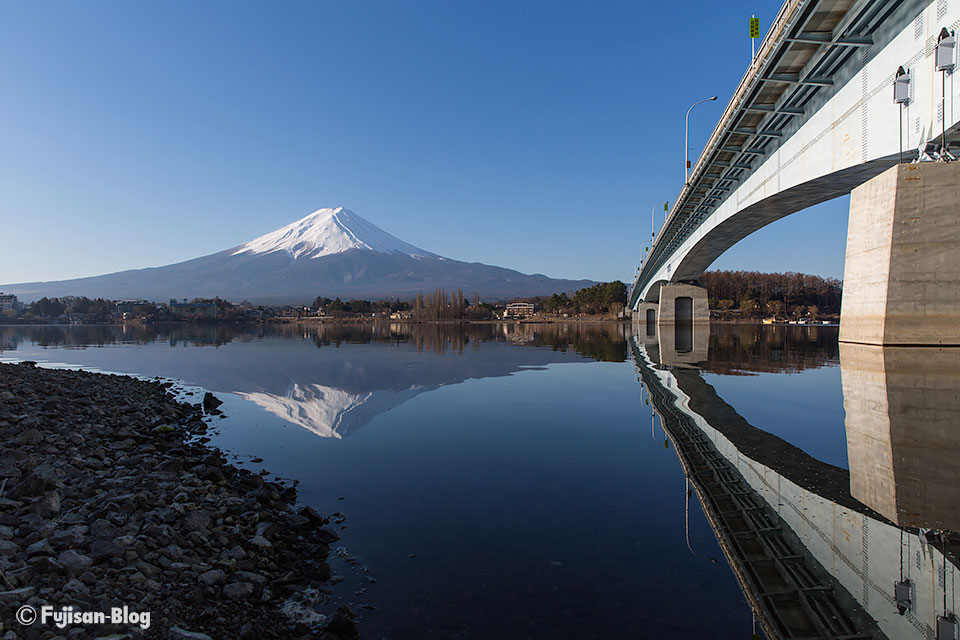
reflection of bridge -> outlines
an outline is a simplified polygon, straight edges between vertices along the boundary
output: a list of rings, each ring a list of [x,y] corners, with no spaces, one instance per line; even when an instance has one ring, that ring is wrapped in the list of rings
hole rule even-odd
[[[828,637],[944,638],[958,603],[953,582],[956,569],[956,547],[930,543],[915,529],[902,529],[876,511],[898,518],[888,509],[892,496],[915,495],[918,483],[942,501],[899,500],[910,516],[899,515],[901,526],[932,526],[939,529],[960,527],[956,517],[957,473],[954,465],[930,470],[928,465],[960,453],[957,380],[960,351],[952,354],[921,376],[917,365],[908,376],[885,375],[874,354],[842,352],[851,473],[818,461],[786,442],[750,425],[722,400],[689,363],[690,355],[661,353],[670,340],[659,340],[648,349],[641,334],[632,343],[635,360],[652,403],[746,596],[769,638]],[[940,417],[933,431],[939,451],[903,436],[904,412],[917,395]],[[892,431],[885,441],[881,428],[863,434],[855,425],[876,424],[877,411],[890,411]],[[894,584],[907,583],[913,603],[899,616]],[[866,439],[874,446],[860,453]],[[903,354],[891,353],[887,360],[901,358]]]
[[[651,310],[662,324],[681,319],[707,321],[706,296],[677,284],[692,282],[727,249],[757,229],[794,212],[853,191],[848,237],[843,320],[845,341],[884,344],[960,344],[960,295],[951,284],[960,277],[960,263],[953,250],[960,235],[954,231],[960,185],[960,165],[923,163],[893,168],[904,149],[903,158],[933,157],[942,146],[960,141],[960,109],[954,107],[960,84],[953,82],[954,32],[960,24],[960,3],[943,0],[787,0],[764,40],[756,60],[743,77],[657,237],[631,291],[630,305],[643,315]],[[900,67],[905,69],[910,98],[902,106],[892,101],[893,83]]]

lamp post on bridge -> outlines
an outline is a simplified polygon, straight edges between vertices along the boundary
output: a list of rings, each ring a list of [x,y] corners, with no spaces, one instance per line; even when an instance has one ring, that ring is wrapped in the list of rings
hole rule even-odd
[[[655,230],[655,212],[659,205],[659,204],[653,207],[651,211],[651,245],[647,248],[647,252],[644,258],[644,262],[651,255],[656,233]],[[668,201],[664,201],[663,206],[665,214],[668,210]]]
[[[653,206],[651,213],[651,249],[652,251],[652,246],[655,239],[655,212],[659,205],[660,204]],[[668,212],[668,201],[664,201],[663,206],[664,212]]]
[[[709,101],[716,101],[718,97],[715,96],[696,101],[687,111],[685,119],[685,180],[684,185],[687,186],[689,176],[690,162],[688,158],[689,147],[688,142],[689,118],[690,112],[696,105]]]

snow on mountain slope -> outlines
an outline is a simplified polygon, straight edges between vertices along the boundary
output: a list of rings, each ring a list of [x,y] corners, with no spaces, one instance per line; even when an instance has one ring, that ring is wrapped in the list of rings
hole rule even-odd
[[[371,420],[375,416],[399,405],[432,387],[416,385],[400,390],[377,390],[359,393],[317,384],[301,384],[294,383],[285,396],[261,392],[237,393],[243,398],[253,402],[270,412],[321,437],[328,438],[341,438],[351,434]]]
[[[422,256],[437,257],[433,254],[405,242],[384,231],[358,215],[342,207],[320,209],[291,224],[247,242],[236,250],[232,255],[247,253],[264,254],[282,251],[294,258],[318,258],[357,249],[390,254],[401,254],[416,257]]]

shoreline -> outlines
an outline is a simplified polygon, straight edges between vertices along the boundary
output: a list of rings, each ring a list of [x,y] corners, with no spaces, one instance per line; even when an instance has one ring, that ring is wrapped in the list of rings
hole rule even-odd
[[[0,322],[0,327],[44,327],[145,326],[264,326],[319,325],[327,324],[336,325],[451,325],[554,324],[636,324],[640,321],[632,318],[614,318],[603,316],[585,316],[572,318],[534,318],[512,319],[449,319],[427,320],[347,317],[342,318],[322,317],[290,318],[280,318],[263,321],[182,320],[178,321],[144,322],[133,320],[122,322],[69,323],[63,322],[40,323],[32,322]],[[786,321],[766,323],[761,319],[710,318],[710,324],[729,324],[783,326],[836,326],[840,323],[839,319],[830,319],[826,325],[821,322],[793,323]]]
[[[28,363],[0,365],[0,437],[6,445],[0,456],[0,638],[39,638],[52,631],[79,638],[117,634],[151,638],[260,638],[321,637],[327,640],[358,638],[354,612],[344,605],[335,612],[323,610],[331,572],[326,560],[337,535],[325,526],[330,521],[309,507],[295,508],[297,489],[231,465],[220,450],[200,442],[209,428],[204,416],[217,415],[219,401],[210,393],[197,405],[176,400],[169,390],[173,383],[77,370],[40,368]],[[12,621],[21,606],[73,607],[75,612],[107,612],[125,605],[131,612],[149,612],[149,619],[120,624],[72,625],[60,630],[51,622],[22,626]]]

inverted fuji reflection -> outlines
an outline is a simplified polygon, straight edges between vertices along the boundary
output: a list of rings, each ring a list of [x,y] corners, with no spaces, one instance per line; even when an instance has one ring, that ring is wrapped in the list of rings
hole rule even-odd
[[[429,387],[415,385],[403,390],[382,390],[359,393],[317,384],[304,384],[294,383],[286,395],[281,395],[259,392],[245,393],[241,392],[236,395],[254,403],[284,420],[325,438],[341,438],[351,434],[370,421],[378,414],[383,413],[430,389]]]

